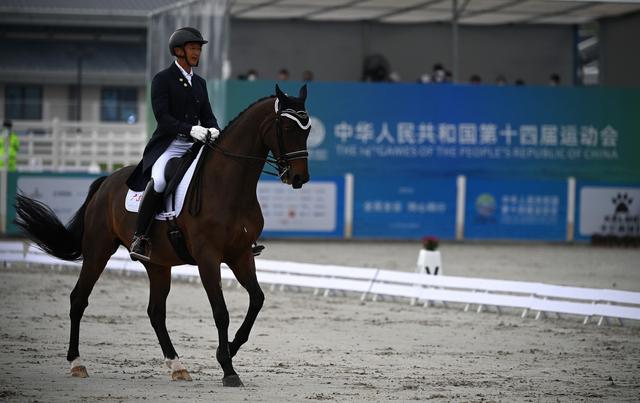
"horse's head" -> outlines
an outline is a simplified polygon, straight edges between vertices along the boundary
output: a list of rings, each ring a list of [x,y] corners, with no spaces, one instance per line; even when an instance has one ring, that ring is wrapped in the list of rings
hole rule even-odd
[[[276,83],[276,93],[275,110],[277,115],[276,124],[275,139],[267,139],[268,145],[277,161],[278,170],[281,180],[296,189],[300,188],[309,180],[308,163],[307,138],[310,132],[310,120],[305,107],[305,102],[307,94],[306,84],[300,89],[298,97],[292,97],[282,92]]]

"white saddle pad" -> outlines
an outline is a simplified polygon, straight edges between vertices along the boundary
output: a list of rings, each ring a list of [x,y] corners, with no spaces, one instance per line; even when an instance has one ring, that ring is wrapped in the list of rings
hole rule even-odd
[[[180,213],[184,203],[185,197],[194,173],[197,164],[201,156],[204,147],[201,147],[196,157],[186,172],[176,189],[175,194],[175,207],[173,204],[173,197],[165,197],[165,211],[156,215],[157,220],[164,220],[171,217],[177,217]],[[136,192],[129,189],[126,196],[125,203],[126,210],[131,212],[138,213],[140,202],[142,198],[143,192]]]

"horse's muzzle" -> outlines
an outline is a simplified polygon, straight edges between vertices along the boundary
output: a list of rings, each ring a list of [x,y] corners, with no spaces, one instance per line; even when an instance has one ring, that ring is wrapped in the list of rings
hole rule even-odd
[[[292,179],[291,184],[294,189],[298,189],[302,188],[303,184],[307,182],[308,182],[309,178],[306,174],[303,178],[301,175],[295,174]]]

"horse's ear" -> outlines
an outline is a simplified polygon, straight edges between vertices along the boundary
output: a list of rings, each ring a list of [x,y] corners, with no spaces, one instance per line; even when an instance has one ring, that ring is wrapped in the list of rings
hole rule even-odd
[[[276,90],[276,95],[278,99],[282,99],[281,100],[286,98],[286,96],[281,90],[278,85],[277,83],[275,88]]]
[[[306,100],[307,94],[307,86],[305,83],[300,90],[299,93],[299,97],[303,102]]]

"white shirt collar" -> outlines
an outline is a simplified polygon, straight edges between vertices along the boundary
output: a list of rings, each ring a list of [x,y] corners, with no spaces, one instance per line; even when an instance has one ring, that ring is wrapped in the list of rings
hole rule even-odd
[[[190,85],[192,84],[193,69],[192,68],[190,73],[187,73],[177,61],[175,61],[176,66],[177,66],[185,78],[186,78]]]

